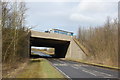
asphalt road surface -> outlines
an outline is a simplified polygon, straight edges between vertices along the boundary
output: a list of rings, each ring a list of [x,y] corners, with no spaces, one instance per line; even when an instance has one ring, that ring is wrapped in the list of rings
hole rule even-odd
[[[77,79],[84,78],[84,79],[87,78],[85,79],[89,78],[91,80],[95,80],[99,78],[99,80],[105,80],[103,79],[109,80],[111,80],[112,77],[112,80],[118,80],[118,75],[118,71],[104,68],[100,67],[98,67],[90,65],[83,64],[78,62],[70,61],[63,60],[59,59],[48,59],[52,64],[57,69],[68,78],[72,78],[70,79],[77,78],[75,79],[79,78]],[[100,79],[101,77],[102,79]],[[115,79],[116,77],[117,79]]]
[[[32,51],[30,52],[38,55],[42,57],[49,57],[47,58],[51,57],[53,57],[49,55],[39,51]]]

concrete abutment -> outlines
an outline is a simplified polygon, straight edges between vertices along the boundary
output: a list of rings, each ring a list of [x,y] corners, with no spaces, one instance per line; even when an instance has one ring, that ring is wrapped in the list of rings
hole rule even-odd
[[[55,56],[53,57],[59,58],[63,58],[76,59],[74,60],[78,59],[82,60],[86,58],[86,55],[85,54],[81,49],[75,42],[73,38],[73,37],[65,35],[59,34],[49,33],[45,33],[41,32],[31,31],[30,44],[30,46],[43,47],[50,47],[55,48]]]

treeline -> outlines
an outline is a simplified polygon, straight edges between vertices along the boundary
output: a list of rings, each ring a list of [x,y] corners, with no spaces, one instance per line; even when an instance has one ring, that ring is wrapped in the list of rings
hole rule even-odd
[[[82,27],[79,28],[77,39],[81,42],[79,43],[82,43],[83,46],[87,48],[89,52],[89,56],[85,59],[89,62],[97,63],[107,65],[114,66],[118,66],[118,35],[119,37],[118,32],[118,22],[116,18],[115,20],[111,22],[110,18],[108,17],[104,25],[95,27],[90,27],[89,29],[85,29]]]
[[[25,25],[25,21],[26,13],[25,15],[26,10],[27,10],[24,2],[2,2],[1,7],[2,5],[2,61],[3,65],[6,64],[9,66],[14,66],[18,64],[18,62],[22,61],[21,62],[29,57],[29,39],[28,30]]]

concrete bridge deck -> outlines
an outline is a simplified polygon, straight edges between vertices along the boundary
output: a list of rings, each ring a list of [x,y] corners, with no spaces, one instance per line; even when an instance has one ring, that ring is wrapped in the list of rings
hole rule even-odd
[[[40,32],[35,31],[31,30],[31,37],[37,37],[49,39],[53,39],[65,41],[71,41],[71,37],[73,36],[69,36],[61,34],[50,33]]]

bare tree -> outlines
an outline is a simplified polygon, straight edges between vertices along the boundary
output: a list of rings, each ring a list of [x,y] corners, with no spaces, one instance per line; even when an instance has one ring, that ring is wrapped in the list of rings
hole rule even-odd
[[[8,2],[3,2],[2,5],[2,30],[3,36],[2,34],[3,38],[3,44],[2,51],[3,49],[2,55],[3,59],[2,59],[4,63],[11,63],[11,64],[18,60],[20,58],[25,58],[29,57],[26,55],[30,55],[28,53],[27,46],[28,48],[28,32],[26,28],[25,30],[25,17],[26,7],[24,2],[12,2],[14,3]]]

